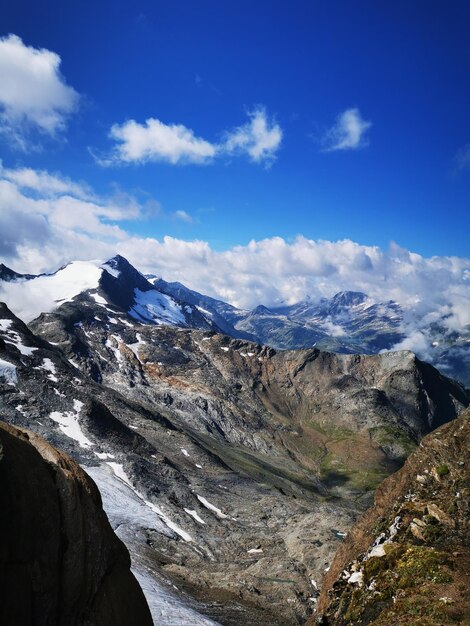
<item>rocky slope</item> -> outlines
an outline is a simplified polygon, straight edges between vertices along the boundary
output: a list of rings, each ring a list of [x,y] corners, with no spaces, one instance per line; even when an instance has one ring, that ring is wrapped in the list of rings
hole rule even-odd
[[[470,463],[467,456],[470,446],[470,411],[466,411],[461,417],[435,431],[423,439],[418,449],[410,456],[401,470],[384,481],[376,491],[375,504],[353,528],[339,550],[325,579],[318,606],[319,617],[308,623],[332,626],[366,625],[383,626],[432,626],[470,623]]]
[[[102,508],[100,495],[93,481],[66,455],[59,452],[34,433],[0,423],[0,534],[1,538],[0,557],[0,623],[6,626],[46,625],[51,626],[103,626],[137,624],[144,626],[152,624],[150,613],[142,592],[130,569],[130,559],[127,550],[113,532]]]
[[[159,309],[153,318],[132,316],[132,291],[127,283],[126,299],[121,299],[123,275],[141,281],[118,261],[99,273],[104,278],[25,326],[5,305],[0,310],[0,404],[6,421],[33,429],[75,457],[98,484],[113,527],[131,550],[134,572],[147,592],[155,622],[168,626],[177,606],[180,624],[210,624],[201,612],[223,624],[281,625],[303,623],[313,610],[323,574],[344,534],[370,500],[371,489],[401,463],[427,432],[461,412],[470,402],[465,390],[407,352],[372,356],[337,355],[316,350],[279,351],[215,333],[209,325],[191,329],[189,316],[178,326]],[[180,309],[196,306],[174,298]]]
[[[360,494],[374,487],[386,475],[400,465],[422,436],[446,420],[454,418],[469,400],[463,389],[408,352],[383,354],[374,356],[340,355],[313,350],[279,351],[212,333],[202,333],[164,326],[129,324],[116,309],[82,297],[78,302],[64,304],[57,312],[40,316],[31,326],[38,335],[59,346],[69,359],[96,380],[138,403],[157,408],[162,413],[171,413],[171,420],[214,450],[224,445],[224,462],[234,464],[263,476],[263,467],[268,461],[279,485],[293,483],[302,490]]]

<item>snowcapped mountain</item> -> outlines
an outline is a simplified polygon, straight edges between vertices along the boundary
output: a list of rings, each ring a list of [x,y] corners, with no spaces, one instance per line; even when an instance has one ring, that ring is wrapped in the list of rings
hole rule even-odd
[[[219,330],[211,319],[189,303],[162,293],[153,285],[124,258],[118,255],[104,263],[78,261],[68,264],[52,274],[30,275],[21,275],[2,265],[0,277],[0,298],[8,302],[12,311],[27,323],[44,313],[50,312],[65,304],[77,299],[84,302],[93,301],[112,314],[121,314],[143,323],[172,325],[184,327]]]
[[[268,307],[261,305],[250,311],[237,308],[224,302],[201,294],[187,288],[180,283],[170,283],[151,275],[149,279],[162,292],[194,304],[214,321],[228,335],[252,340],[269,345],[277,349],[295,349],[316,346],[321,348],[344,353],[375,353],[383,349],[387,349],[405,337],[400,329],[402,311],[398,304],[391,301],[386,303],[374,303],[366,294],[350,291],[337,293],[332,299],[323,299],[319,302],[308,299],[290,306]]]
[[[236,323],[250,312],[241,310],[225,302],[204,295],[190,289],[178,282],[167,282],[160,278],[154,275],[147,275],[148,280],[161,292],[194,305],[203,315],[211,319],[217,326],[220,330],[231,337],[252,340],[256,340],[255,336],[240,329],[236,328]]]

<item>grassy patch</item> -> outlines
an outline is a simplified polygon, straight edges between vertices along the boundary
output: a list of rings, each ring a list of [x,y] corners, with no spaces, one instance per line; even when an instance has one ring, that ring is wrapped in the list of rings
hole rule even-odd
[[[354,469],[345,465],[345,463],[333,453],[329,452],[323,457],[320,467],[320,478],[329,486],[339,486],[347,483],[349,488],[354,490],[367,491],[375,489],[389,474],[384,468],[380,467],[361,469]]]
[[[401,457],[405,459],[416,449],[417,445],[407,434],[398,428],[389,426],[380,426],[369,429],[370,438],[383,448],[400,448],[402,452]]]
[[[376,626],[388,626],[395,623],[393,616],[395,612],[400,615],[403,624],[421,626],[436,624],[436,620],[442,619],[444,623],[453,623],[449,618],[449,607],[442,604],[433,592],[433,586],[452,582],[450,571],[452,564],[446,554],[426,546],[417,546],[410,544],[391,544],[384,545],[385,555],[381,557],[371,557],[363,565],[364,587],[346,587],[340,602],[345,618],[353,623],[367,623]],[[366,589],[372,584],[373,592]]]

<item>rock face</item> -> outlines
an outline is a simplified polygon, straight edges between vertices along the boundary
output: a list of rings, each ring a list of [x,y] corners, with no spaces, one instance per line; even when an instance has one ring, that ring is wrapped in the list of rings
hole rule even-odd
[[[100,495],[94,483],[69,457],[59,452],[34,433],[0,423],[0,553],[0,623],[5,626],[127,626],[132,623],[141,626],[151,626],[152,622],[149,610],[141,589],[131,572],[129,555],[123,544],[114,534],[102,509]]]
[[[375,626],[433,626],[470,623],[470,464],[468,452],[470,448],[470,411],[466,411],[461,417],[435,431],[423,439],[419,447],[408,459],[402,469],[385,480],[376,491],[375,504],[352,529],[336,555],[324,582],[318,605],[318,617],[307,623],[334,626],[359,626],[371,624]]]

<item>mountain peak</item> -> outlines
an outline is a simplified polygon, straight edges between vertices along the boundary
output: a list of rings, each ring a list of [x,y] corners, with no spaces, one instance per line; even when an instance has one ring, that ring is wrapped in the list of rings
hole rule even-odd
[[[361,292],[351,291],[341,291],[336,294],[332,297],[330,302],[332,306],[337,307],[337,306],[346,307],[362,304],[364,302],[369,298],[365,293]]]
[[[126,258],[118,254],[111,258],[100,266],[107,271],[116,278],[117,278],[120,272],[128,270],[131,268],[135,271],[137,271],[129,262]]]
[[[254,314],[259,314],[263,315],[272,314],[272,311],[265,306],[263,305],[259,305],[251,312]]]

